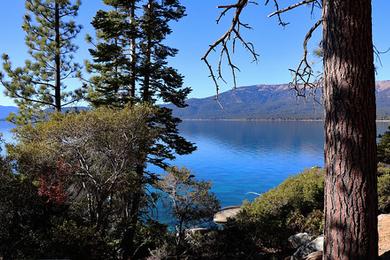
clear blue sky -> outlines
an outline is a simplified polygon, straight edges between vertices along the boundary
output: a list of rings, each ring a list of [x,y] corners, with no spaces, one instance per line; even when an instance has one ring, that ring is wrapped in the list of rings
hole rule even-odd
[[[242,16],[243,21],[251,24],[253,30],[244,33],[245,37],[252,41],[260,55],[260,59],[258,64],[251,63],[251,59],[244,50],[237,51],[234,58],[241,69],[241,73],[238,74],[238,86],[266,83],[268,84],[289,82],[291,77],[288,69],[296,66],[302,55],[302,40],[307,31],[318,17],[319,13],[311,16],[309,8],[305,7],[293,11],[284,16],[285,20],[291,24],[284,28],[279,26],[276,18],[267,18],[267,15],[273,11],[273,5],[263,6],[264,1],[259,1],[259,5],[247,8]],[[182,2],[187,8],[187,16],[177,23],[172,24],[174,32],[167,41],[168,44],[180,50],[178,56],[171,60],[170,64],[178,69],[185,77],[185,84],[193,88],[192,97],[204,97],[216,94],[214,86],[208,75],[208,71],[201,59],[209,44],[219,37],[227,27],[231,19],[228,15],[222,24],[216,25],[215,21],[219,13],[217,5],[232,3],[235,0],[183,0]],[[0,1],[0,53],[8,53],[14,65],[22,65],[24,60],[28,57],[24,43],[24,33],[21,28],[24,11],[24,0]],[[374,43],[379,50],[387,50],[390,46],[389,20],[390,8],[390,0],[373,0],[373,11]],[[88,46],[84,40],[85,34],[93,32],[90,22],[97,10],[103,7],[102,0],[84,0],[81,7],[79,16],[76,20],[85,27],[76,41],[80,48],[77,54],[77,58],[81,64],[88,56]],[[382,66],[377,62],[377,80],[390,79],[390,52],[381,56]],[[314,36],[310,49],[311,51],[318,44],[321,34],[321,29]],[[13,105],[1,92],[0,97],[0,105]],[[228,85],[222,85],[222,90],[227,90],[232,87],[231,80]],[[287,0],[280,3],[287,5],[295,1]],[[225,75],[229,75],[228,70]]]

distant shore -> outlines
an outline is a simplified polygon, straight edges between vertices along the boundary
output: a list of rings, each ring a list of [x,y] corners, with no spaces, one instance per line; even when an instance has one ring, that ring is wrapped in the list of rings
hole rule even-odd
[[[296,122],[322,122],[325,120],[323,119],[253,119],[249,118],[233,119],[187,119],[183,118],[180,120],[185,121],[206,121],[204,122],[211,121],[224,121],[243,122],[289,122],[287,121]],[[382,123],[390,122],[390,119],[377,119],[376,122],[384,122]]]

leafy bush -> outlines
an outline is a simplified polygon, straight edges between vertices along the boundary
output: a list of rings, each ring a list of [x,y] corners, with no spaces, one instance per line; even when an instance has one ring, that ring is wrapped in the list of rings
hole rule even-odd
[[[244,226],[251,226],[255,233],[257,242],[263,246],[269,248],[281,248],[285,247],[289,236],[295,233],[305,231],[309,231],[313,234],[320,234],[322,230],[323,216],[322,218],[324,183],[323,170],[318,168],[314,168],[298,175],[289,178],[277,187],[263,194],[252,203],[247,203],[244,208],[238,219],[238,223]]]
[[[8,146],[9,158],[13,160],[14,172],[27,180],[23,187],[15,180],[15,191],[19,186],[21,197],[30,187],[33,198],[41,203],[44,210],[51,205],[63,209],[55,219],[43,218],[48,222],[47,229],[43,230],[45,238],[40,238],[36,240],[47,242],[47,246],[42,244],[30,248],[49,248],[43,256],[52,258],[63,257],[98,259],[114,259],[132,242],[139,252],[147,241],[148,237],[136,238],[138,219],[147,219],[148,205],[152,199],[144,189],[146,183],[154,181],[149,175],[143,174],[143,169],[137,171],[145,162],[151,150],[160,146],[159,135],[163,128],[150,125],[150,118],[155,116],[157,110],[147,105],[135,105],[120,110],[107,108],[101,108],[79,113],[53,114],[46,121],[17,128],[15,132],[18,143]],[[42,222],[30,215],[23,219],[32,220],[33,224]],[[20,207],[29,211],[28,205],[34,205],[26,202]],[[27,234],[35,232],[34,227],[28,226]],[[56,251],[54,243],[62,245],[62,249]],[[11,180],[17,177],[10,175]],[[5,191],[6,194],[14,191]]]
[[[386,174],[381,176],[378,178],[378,197],[379,209],[380,213],[389,214],[390,212],[390,174]]]
[[[277,187],[263,194],[251,203],[246,203],[242,212],[237,221],[242,231],[251,230],[251,234],[257,245],[267,248],[286,248],[288,237],[299,232],[307,232],[316,235],[321,234],[323,229],[324,177],[324,169],[314,168],[295,176],[289,178]],[[386,213],[390,213],[390,168],[382,164],[378,164],[378,192],[379,210],[381,214]]]
[[[389,130],[385,132],[381,137],[380,135],[380,140],[378,144],[377,154],[378,156],[378,161],[381,162],[388,164],[390,163],[390,128],[389,126]]]

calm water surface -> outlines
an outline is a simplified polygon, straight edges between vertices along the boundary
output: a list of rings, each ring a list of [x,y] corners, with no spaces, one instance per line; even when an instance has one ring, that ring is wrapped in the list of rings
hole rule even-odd
[[[296,174],[307,168],[315,166],[323,166],[323,122],[257,122],[205,121],[186,121],[180,127],[181,133],[190,141],[196,143],[198,150],[190,155],[178,157],[172,164],[187,167],[195,174],[198,179],[209,180],[213,182],[213,190],[221,201],[222,206],[237,205],[246,199],[251,200],[256,196],[250,192],[262,193],[278,185],[289,176]],[[0,122],[0,130],[7,141],[13,141],[10,131],[13,126],[5,122]],[[390,123],[378,123],[378,134],[383,133]]]

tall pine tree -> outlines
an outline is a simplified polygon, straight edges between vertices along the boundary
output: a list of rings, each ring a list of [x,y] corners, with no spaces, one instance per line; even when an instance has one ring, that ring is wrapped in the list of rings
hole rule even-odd
[[[87,36],[87,41],[95,47],[89,50],[93,60],[92,62],[86,62],[88,72],[94,74],[89,80],[90,90],[88,97],[91,103],[95,106],[99,106],[104,105],[116,107],[122,107],[135,99],[137,75],[137,57],[138,57],[136,45],[139,37],[138,17],[136,15],[136,11],[139,0],[132,0],[128,1],[118,0],[104,0],[104,3],[113,8],[107,11],[103,10],[98,11],[92,22],[96,32],[96,43],[91,36]]]
[[[142,78],[141,87],[141,97],[143,101],[155,103],[157,99],[161,99],[166,102],[170,102],[179,107],[185,106],[185,99],[190,92],[190,88],[183,88],[183,76],[178,73],[174,68],[168,66],[167,59],[176,55],[178,50],[165,45],[163,42],[172,31],[169,25],[170,21],[177,21],[185,15],[185,8],[177,1],[166,1],[148,0],[143,7],[144,10],[140,25],[142,32],[142,37],[140,45],[142,58],[141,57],[140,73]]]
[[[92,23],[96,30],[96,43],[89,36],[87,40],[91,42],[94,47],[90,50],[93,60],[87,67],[93,75],[89,81],[90,85],[89,99],[94,106],[109,106],[120,107],[137,102],[144,102],[155,105],[158,111],[154,118],[150,118],[150,124],[160,130],[159,141],[144,154],[137,155],[140,162],[136,169],[136,177],[134,181],[138,184],[126,206],[129,213],[123,220],[124,229],[121,244],[122,255],[123,259],[128,259],[133,256],[136,246],[134,242],[142,205],[145,198],[145,184],[153,184],[155,175],[145,172],[147,162],[164,168],[167,166],[166,159],[174,159],[176,154],[189,154],[196,148],[178,134],[178,126],[180,119],[173,117],[170,109],[162,108],[156,103],[160,101],[170,102],[179,107],[185,107],[185,100],[192,89],[183,86],[183,77],[173,68],[168,65],[167,59],[176,55],[179,50],[166,46],[163,42],[172,31],[168,23],[177,21],[185,15],[185,8],[176,0],[167,0],[163,1],[153,0],[105,0],[104,3],[110,6],[112,10],[106,11],[101,10],[97,13]]]
[[[14,115],[11,120],[17,123],[25,123],[37,119],[43,112],[46,109],[61,111],[63,107],[71,104],[80,99],[82,92],[80,89],[71,91],[66,90],[65,80],[75,76],[80,70],[80,65],[74,62],[74,54],[77,48],[73,41],[81,30],[81,26],[75,23],[74,18],[78,15],[78,11],[80,6],[80,1],[72,2],[69,0],[26,0],[26,5],[27,13],[24,18],[23,30],[25,31],[26,35],[25,39],[31,59],[26,60],[24,67],[13,68],[10,60],[7,54],[3,54],[3,67],[5,74],[1,73],[1,83],[6,89],[5,94],[13,99],[19,108],[19,116]]]

